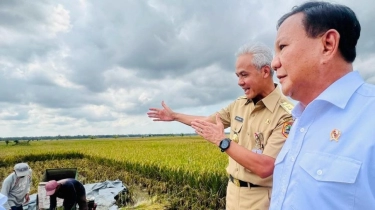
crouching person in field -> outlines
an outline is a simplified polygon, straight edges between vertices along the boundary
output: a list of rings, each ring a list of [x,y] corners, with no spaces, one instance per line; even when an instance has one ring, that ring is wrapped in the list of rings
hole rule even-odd
[[[27,163],[19,163],[14,166],[14,170],[3,182],[1,190],[1,194],[5,195],[8,199],[3,205],[6,210],[23,210],[23,204],[29,202],[29,196],[30,188],[32,181],[32,171]]]
[[[80,210],[88,210],[88,207],[86,197],[86,192],[84,186],[78,181],[74,179],[64,179],[57,181],[53,180],[49,181],[45,186],[46,191],[46,195],[50,196],[50,208],[48,209],[52,210],[56,208],[57,203],[56,199],[57,197],[63,199],[64,199],[63,204],[64,210],[70,210],[78,204]]]

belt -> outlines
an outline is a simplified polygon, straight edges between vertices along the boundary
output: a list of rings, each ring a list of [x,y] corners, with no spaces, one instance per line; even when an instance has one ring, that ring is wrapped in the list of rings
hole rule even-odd
[[[235,178],[231,175],[229,175],[229,180],[233,183],[238,187],[251,187],[249,188],[256,187],[261,187],[263,186],[253,184],[253,183],[243,181]]]

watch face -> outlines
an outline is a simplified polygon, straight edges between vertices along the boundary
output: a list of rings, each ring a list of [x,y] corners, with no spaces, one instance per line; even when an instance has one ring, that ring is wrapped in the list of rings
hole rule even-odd
[[[228,148],[229,144],[229,141],[225,139],[225,140],[222,141],[221,148],[225,148],[224,149]]]

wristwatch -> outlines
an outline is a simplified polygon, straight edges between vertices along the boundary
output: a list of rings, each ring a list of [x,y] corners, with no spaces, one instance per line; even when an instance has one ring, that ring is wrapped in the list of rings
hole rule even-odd
[[[220,142],[219,147],[221,150],[221,152],[223,152],[229,148],[230,146],[231,139],[227,138],[224,139]]]

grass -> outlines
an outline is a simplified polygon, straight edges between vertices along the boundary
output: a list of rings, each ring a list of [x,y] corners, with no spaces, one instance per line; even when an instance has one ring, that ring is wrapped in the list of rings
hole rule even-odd
[[[152,138],[124,139],[57,140],[33,141],[26,145],[18,145],[12,146],[0,143],[0,167],[9,170],[14,163],[23,161],[28,162],[33,169],[34,163],[55,161],[53,168],[60,167],[76,167],[80,164],[79,173],[84,181],[94,182],[105,181],[105,179],[119,179],[131,186],[141,186],[153,198],[141,205],[160,205],[156,200],[168,203],[168,209],[219,209],[224,208],[224,199],[227,180],[225,170],[228,157],[211,144],[199,137],[165,137],[161,138],[153,137]],[[76,163],[77,158],[90,162],[90,164]],[[94,166],[96,172],[104,172],[88,175],[89,171]],[[40,174],[32,177],[37,183],[40,178]],[[47,167],[45,163],[40,170],[42,171]],[[105,170],[100,167],[112,168]],[[5,177],[1,173],[0,178]]]

